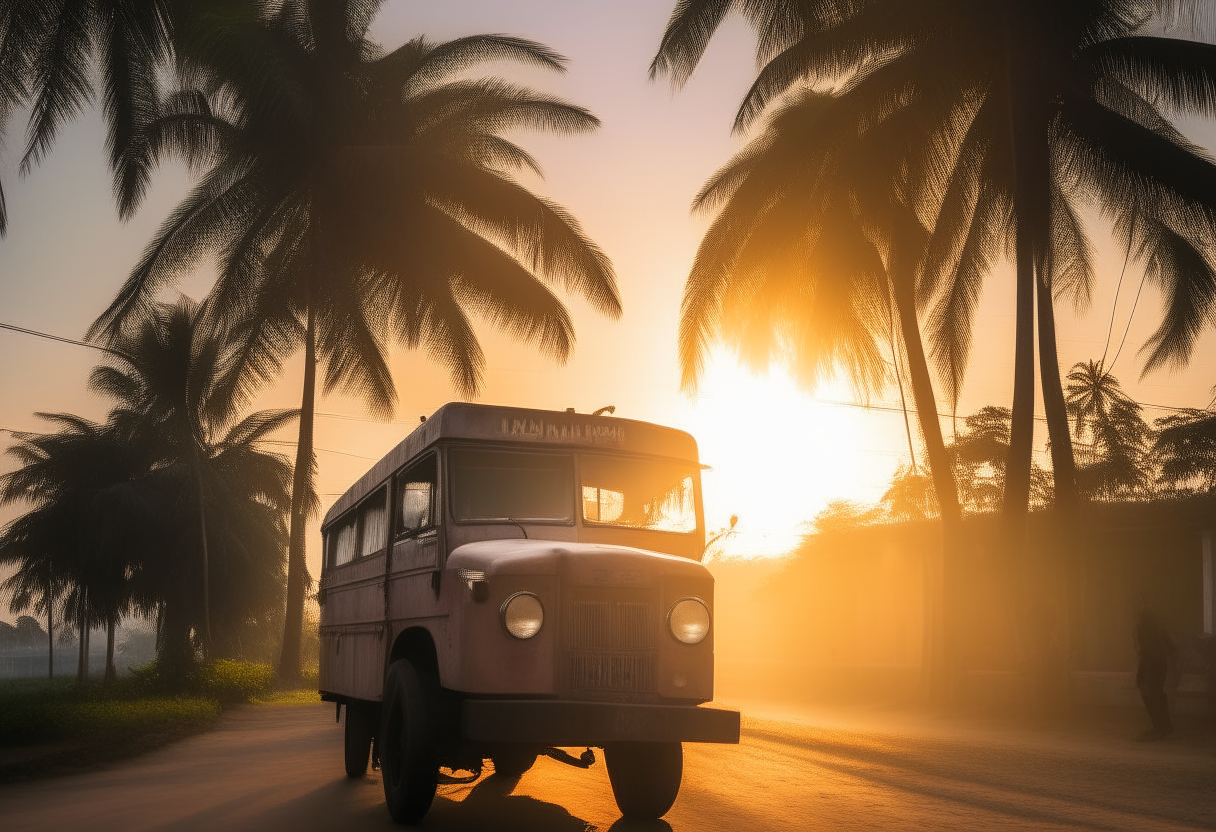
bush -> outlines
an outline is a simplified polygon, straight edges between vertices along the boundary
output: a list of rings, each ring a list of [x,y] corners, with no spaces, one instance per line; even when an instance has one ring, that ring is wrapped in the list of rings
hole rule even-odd
[[[230,660],[216,660],[200,666],[196,674],[195,686],[199,692],[212,697],[225,704],[250,700],[264,696],[274,689],[275,677],[272,665],[258,663]]]
[[[203,726],[219,714],[219,703],[209,698],[196,696],[174,697],[142,697],[139,685],[105,687],[99,684],[77,685],[67,680],[50,682],[21,680],[0,685],[0,745],[22,745],[73,738],[88,739],[124,738],[133,733],[179,732]]]

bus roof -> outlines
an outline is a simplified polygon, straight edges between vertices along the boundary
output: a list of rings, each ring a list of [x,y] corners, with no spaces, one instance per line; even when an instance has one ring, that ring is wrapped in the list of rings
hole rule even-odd
[[[591,448],[661,456],[698,462],[696,441],[687,432],[650,423],[606,416],[467,403],[448,403],[441,407],[368,471],[336,501],[326,514],[322,526],[328,524],[389,478],[395,472],[428,447],[442,440],[481,440],[490,442],[584,449]]]

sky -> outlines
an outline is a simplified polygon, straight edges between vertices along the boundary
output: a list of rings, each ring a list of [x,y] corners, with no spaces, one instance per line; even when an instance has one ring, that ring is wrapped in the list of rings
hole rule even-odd
[[[859,408],[843,380],[800,391],[779,367],[758,378],[739,366],[729,351],[717,351],[700,391],[690,397],[679,390],[676,335],[682,287],[708,220],[689,215],[690,199],[747,138],[730,135],[734,112],[754,74],[752,31],[738,18],[726,22],[691,81],[679,92],[646,74],[672,5],[671,0],[618,0],[612,3],[559,2],[555,0],[448,0],[442,4],[388,0],[372,27],[372,36],[390,50],[420,33],[435,41],[476,33],[506,33],[539,40],[570,58],[564,76],[497,64],[491,71],[590,108],[604,123],[596,133],[580,137],[518,136],[541,163],[546,177],[526,184],[567,207],[614,262],[624,306],[620,321],[606,320],[577,299],[569,302],[578,338],[574,357],[563,367],[481,326],[488,367],[481,402],[587,412],[612,403],[617,416],[658,422],[690,430],[701,446],[708,527],[722,528],[732,513],[740,520],[725,552],[744,556],[779,555],[794,546],[806,523],[832,499],[877,500],[908,449],[899,410]],[[157,227],[191,184],[183,168],[162,168],[140,212],[126,224],[118,221],[112,200],[99,111],[92,109],[64,128],[48,160],[25,176],[18,175],[24,118],[9,124],[0,162],[10,221],[8,237],[0,241],[0,321],[78,339],[111,300]],[[1161,299],[1149,285],[1139,292],[1143,269],[1130,263],[1115,303],[1123,257],[1095,215],[1088,226],[1097,251],[1098,283],[1088,315],[1058,310],[1060,366],[1102,356],[1110,329],[1112,356],[1127,329],[1115,371],[1134,398],[1153,405],[1204,407],[1216,378],[1216,336],[1206,332],[1188,369],[1139,379],[1138,349],[1157,322]],[[391,423],[371,421],[357,400],[334,396],[319,400],[316,438],[323,509],[435,408],[457,397],[444,374],[422,355],[398,350],[391,357],[400,403]],[[65,411],[103,420],[108,405],[84,387],[98,354],[90,350],[0,330],[0,427],[10,430],[41,430],[35,411]],[[964,415],[986,404],[1009,405],[1012,390],[1013,272],[1006,264],[991,275],[978,311],[974,352],[958,411]],[[298,357],[256,406],[298,407],[302,370]],[[1197,143],[1216,149],[1216,128],[1199,123],[1180,125]],[[178,287],[195,298],[205,293],[211,276],[205,266]],[[319,574],[319,534],[314,527],[308,543],[311,572]],[[870,404],[898,408],[898,392],[893,387]],[[1046,429],[1036,424],[1036,451],[1045,460]],[[11,436],[0,431],[0,448]]]

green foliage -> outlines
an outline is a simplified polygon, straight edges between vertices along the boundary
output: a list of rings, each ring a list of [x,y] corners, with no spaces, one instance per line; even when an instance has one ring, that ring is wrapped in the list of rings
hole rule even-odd
[[[217,660],[201,665],[196,672],[196,686],[199,691],[224,703],[248,701],[267,695],[272,691],[275,681],[274,669],[270,664],[266,664],[229,660]]]
[[[220,704],[213,698],[196,694],[178,696],[150,695],[146,679],[122,680],[118,683],[78,685],[67,681],[17,680],[0,684],[0,745],[19,745],[73,739],[89,741],[127,736],[133,733],[148,733],[200,728],[210,723],[219,714]]]

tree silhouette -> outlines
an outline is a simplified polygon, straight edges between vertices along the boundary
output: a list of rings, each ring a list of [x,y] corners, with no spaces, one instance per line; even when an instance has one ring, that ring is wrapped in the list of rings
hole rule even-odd
[[[993,2],[906,3],[901,0],[793,5],[771,0],[682,0],[674,11],[651,69],[681,83],[688,78],[727,12],[738,8],[758,31],[757,59],[761,68],[739,111],[735,127],[744,129],[782,93],[801,84],[835,85],[849,78],[848,94],[873,102],[901,100],[909,113],[902,141],[909,147],[911,192],[939,205],[925,286],[940,282],[938,318],[949,325],[934,339],[934,355],[946,379],[961,379],[970,341],[970,321],[988,263],[1004,251],[1017,262],[1015,386],[1005,508],[1014,518],[1024,515],[1031,495],[1034,322],[1037,295],[1041,366],[1058,498],[1065,507],[1075,502],[1071,445],[1055,349],[1053,295],[1070,294],[1083,305],[1093,270],[1077,206],[1089,200],[1111,219],[1116,235],[1150,265],[1150,276],[1167,293],[1167,313],[1149,343],[1146,370],[1189,359],[1199,333],[1212,322],[1216,283],[1205,241],[1213,224],[1216,167],[1169,124],[1166,115],[1216,113],[1216,46],[1142,34],[1148,21],[1160,20],[1176,6],[1166,0],[1127,0],[1107,3]]]
[[[1009,455],[1012,415],[1008,407],[986,406],[963,419],[963,429],[951,443],[949,449],[953,461],[962,501],[969,511],[980,513],[995,512],[1001,509],[1005,492],[1006,466]],[[1034,503],[1041,506],[1052,502],[1052,477],[1035,464],[1031,472],[1031,496]]]
[[[156,306],[139,328],[117,340],[109,359],[93,371],[90,385],[117,403],[103,426],[65,413],[47,416],[59,429],[51,434],[19,433],[9,450],[19,467],[0,478],[0,504],[27,504],[30,509],[0,530],[0,562],[17,568],[4,585],[13,608],[58,609],[63,621],[80,629],[81,677],[86,673],[87,629],[107,626],[107,676],[113,676],[113,632],[119,620],[133,610],[159,613],[158,660],[167,678],[181,677],[199,647],[207,655],[237,655],[251,631],[273,619],[281,605],[291,467],[283,457],[259,451],[258,442],[296,417],[292,411],[261,411],[239,420],[226,392],[235,354],[206,335],[197,305],[184,300],[172,306]]]
[[[932,479],[914,466],[901,464],[897,469],[886,492],[882,495],[881,502],[885,507],[889,517],[896,522],[903,522],[924,520],[939,516],[940,512],[933,486]]]
[[[1210,408],[1205,410],[1189,409],[1154,420],[1156,431],[1151,454],[1159,467],[1158,484],[1176,491],[1216,492],[1216,413]]]
[[[191,4],[182,0],[8,0],[0,5],[0,133],[18,107],[29,103],[31,110],[20,171],[24,174],[46,157],[63,125],[94,99],[93,79],[99,75],[103,89],[103,108],[108,125],[107,146],[116,194],[142,194],[148,183],[146,171],[129,164],[134,138],[150,114],[148,109],[155,99],[157,74],[170,58],[174,18],[189,12]],[[120,215],[125,219],[132,214],[136,203],[124,198],[119,200]],[[0,237],[8,230],[3,193],[0,189]]]
[[[1116,378],[1099,360],[1075,364],[1068,374],[1066,397],[1070,415],[1075,420],[1077,440],[1082,443],[1082,463],[1078,469],[1078,482],[1084,495],[1106,499],[1147,496],[1152,477],[1146,459],[1151,431],[1142,416],[1140,405],[1125,394]]]
[[[693,203],[696,210],[718,210],[696,256],[686,286],[680,324],[680,353],[685,387],[696,386],[709,342],[721,336],[755,366],[764,367],[772,357],[786,358],[806,387],[841,367],[863,395],[886,384],[889,377],[876,343],[889,338],[895,355],[904,354],[928,457],[935,495],[944,526],[942,560],[931,569],[941,580],[926,582],[935,622],[945,623],[947,565],[957,553],[961,516],[953,472],[941,432],[929,369],[921,340],[917,306],[918,276],[929,234],[901,193],[902,158],[887,137],[890,121],[899,121],[899,108],[858,110],[849,96],[801,92],[773,109],[763,131],[710,180]],[[931,652],[930,695],[944,690],[948,648],[936,637],[925,640]],[[902,369],[893,361],[897,380]]]
[[[26,503],[32,507],[0,530],[0,561],[16,570],[3,586],[11,595],[10,606],[17,611],[33,601],[40,612],[59,607],[64,625],[74,624],[80,632],[78,677],[87,676],[87,631],[94,626],[106,626],[110,633],[132,603],[133,584],[128,580],[135,565],[147,549],[156,499],[140,480],[153,464],[148,443],[133,444],[116,429],[67,414],[38,414],[60,428],[52,434],[18,433],[7,452],[20,466],[0,478],[0,504]],[[107,657],[107,676],[112,675],[112,650]]]
[[[285,520],[291,501],[292,469],[284,457],[260,450],[259,442],[296,419],[296,411],[265,410],[238,419],[241,399],[232,377],[240,372],[238,346],[219,341],[205,326],[201,307],[184,298],[173,305],[156,305],[137,328],[114,341],[110,359],[91,373],[90,387],[116,402],[108,420],[128,441],[152,443],[157,459],[144,480],[168,498],[154,555],[143,562],[135,582],[145,584],[145,604],[163,604],[162,655],[167,672],[179,673],[192,657],[191,630],[205,656],[238,654],[255,621],[264,627],[282,601],[283,549],[286,542]]]
[[[365,36],[378,3],[286,3],[264,10],[229,5],[201,17],[177,38],[183,79],[192,85],[159,102],[157,116],[135,141],[146,169],[177,153],[203,172],[201,180],[158,233],[114,303],[92,327],[91,336],[113,338],[166,285],[203,255],[218,256],[220,276],[209,303],[210,314],[241,347],[242,374],[235,382],[244,393],[273,376],[290,353],[303,345],[305,369],[289,543],[287,614],[280,674],[289,679],[299,675],[299,632],[308,577],[304,559],[305,500],[313,475],[312,442],[317,360],[325,361],[323,391],[344,390],[363,398],[375,415],[388,415],[395,404],[395,391],[384,353],[389,341],[422,349],[448,369],[457,392],[468,397],[480,390],[485,361],[469,316],[477,316],[561,361],[569,355],[574,339],[572,322],[552,286],[582,295],[599,311],[616,316],[620,306],[611,265],[564,210],[516,183],[514,173],[540,171],[533,157],[501,134],[519,128],[571,133],[593,129],[599,121],[582,108],[497,79],[469,79],[466,73],[489,61],[506,60],[560,72],[565,60],[537,43],[489,34],[436,44],[418,38],[387,54]]]

